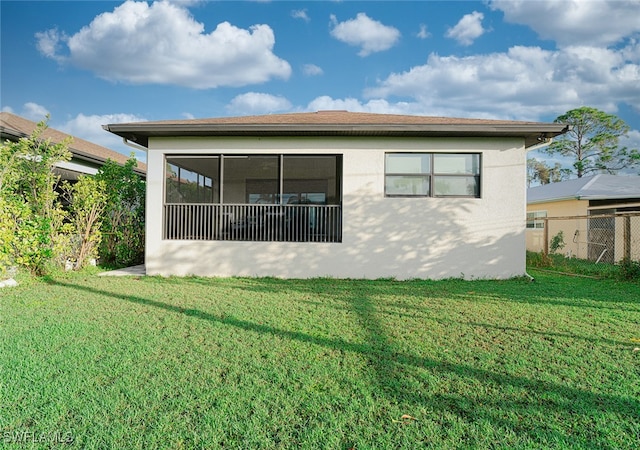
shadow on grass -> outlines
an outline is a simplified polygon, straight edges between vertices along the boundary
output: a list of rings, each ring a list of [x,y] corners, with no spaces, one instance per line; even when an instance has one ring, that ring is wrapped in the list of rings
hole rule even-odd
[[[526,279],[496,280],[419,280],[397,281],[385,279],[381,280],[357,280],[322,278],[307,280],[271,278],[233,278],[234,282],[241,284],[242,289],[258,292],[275,292],[290,291],[305,292],[329,296],[333,293],[340,295],[358,290],[375,288],[377,294],[409,298],[446,298],[450,301],[457,300],[482,299],[482,301],[510,301],[519,303],[543,306],[561,306],[613,310],[619,310],[623,308],[628,311],[640,312],[640,286],[636,283],[620,282],[609,280],[589,280],[563,277],[561,287],[557,283],[557,275],[550,276],[542,274],[533,283]],[[182,279],[195,284],[210,285],[215,278],[206,278],[190,277]],[[637,290],[638,296],[631,295],[630,289]],[[627,295],[616,295],[617,289]]]
[[[616,346],[629,346],[629,342],[619,341],[606,338],[597,338],[568,333],[549,331],[543,331],[506,326],[503,326],[487,323],[468,321],[460,321],[448,319],[436,318],[429,315],[429,308],[417,307],[406,304],[402,304],[386,303],[387,307],[396,307],[416,311],[417,314],[411,314],[390,310],[387,308],[377,308],[377,314],[410,319],[418,319],[424,321],[435,322],[442,325],[463,325],[477,328],[492,329],[508,332],[509,331],[525,334],[553,338],[564,338],[572,340],[579,340],[596,344],[606,344]],[[327,307],[327,305],[320,302],[307,300],[297,300],[295,302],[320,307]],[[331,305],[331,309],[347,311],[354,309],[346,306]]]
[[[631,423],[640,422],[640,400],[628,397],[596,393],[551,382],[530,379],[526,377],[494,372],[463,364],[457,364],[397,351],[385,332],[382,323],[378,318],[374,300],[364,293],[352,293],[350,300],[352,309],[357,315],[359,324],[366,333],[366,343],[355,343],[340,339],[327,338],[238,319],[228,315],[219,316],[197,309],[181,307],[138,296],[121,294],[62,281],[49,279],[49,284],[147,306],[254,333],[266,334],[341,351],[358,353],[366,358],[375,378],[378,390],[398,403],[409,402],[427,407],[445,414],[455,414],[465,421],[488,420],[496,427],[505,427],[518,433],[523,433],[538,441],[541,435],[554,442],[566,442],[567,436],[557,429],[557,424],[547,429],[531,429],[530,425],[521,422],[521,417],[531,414],[542,416],[553,411],[567,416],[584,415],[592,417],[597,414],[613,413],[625,418]],[[434,374],[454,375],[463,379],[474,379],[478,382],[496,387],[507,386],[526,393],[526,400],[506,398],[495,400],[487,398],[479,402],[471,395],[467,397],[459,393],[426,394],[419,389],[410,389],[399,380],[399,373],[409,374],[421,384],[428,383],[420,369]],[[573,435],[571,442],[591,447],[596,443]],[[598,436],[597,448],[607,448],[611,446],[604,437]],[[474,326],[485,326],[485,324],[468,324]]]

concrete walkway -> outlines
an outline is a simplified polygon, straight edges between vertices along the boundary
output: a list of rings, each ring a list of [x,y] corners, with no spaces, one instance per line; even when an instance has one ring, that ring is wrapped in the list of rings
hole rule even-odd
[[[146,275],[146,269],[144,264],[120,269],[99,273],[98,276],[142,276]]]

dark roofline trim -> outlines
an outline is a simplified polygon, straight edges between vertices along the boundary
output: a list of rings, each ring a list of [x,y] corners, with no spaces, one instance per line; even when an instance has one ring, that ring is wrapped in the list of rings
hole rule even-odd
[[[208,124],[127,123],[103,125],[104,129],[137,144],[148,148],[149,137],[235,137],[239,136],[252,137],[316,137],[320,136],[329,137],[337,136],[342,137],[521,137],[525,139],[525,147],[529,147],[566,132],[569,128],[564,124],[531,123],[526,124],[359,124]]]
[[[599,195],[569,196],[552,198],[540,200],[528,201],[527,204],[530,205],[535,205],[547,203],[552,203],[565,201],[572,200],[584,201],[599,200],[618,200],[633,199],[640,198],[640,195],[635,195],[630,194],[626,195]]]

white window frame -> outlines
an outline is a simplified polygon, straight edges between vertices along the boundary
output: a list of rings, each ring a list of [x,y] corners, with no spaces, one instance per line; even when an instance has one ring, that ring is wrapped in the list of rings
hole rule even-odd
[[[385,197],[408,197],[412,198],[416,197],[439,198],[482,198],[482,153],[478,152],[385,152],[385,171],[384,176],[385,182],[384,193]],[[477,173],[438,173],[435,168],[435,157],[439,155],[473,155],[478,157],[478,168]],[[387,163],[387,155],[427,155],[430,157],[429,172],[402,173],[388,172]],[[427,194],[411,194],[403,193],[401,194],[389,193],[387,189],[387,177],[397,177],[399,176],[411,176],[428,178],[429,187]],[[436,194],[435,178],[445,178],[443,177],[458,178],[467,178],[472,177],[476,179],[478,193],[473,195],[466,195],[454,194],[450,195],[440,194]]]
[[[526,229],[544,229],[545,220],[540,219],[547,219],[547,210],[536,210],[534,211],[528,211],[526,221]]]

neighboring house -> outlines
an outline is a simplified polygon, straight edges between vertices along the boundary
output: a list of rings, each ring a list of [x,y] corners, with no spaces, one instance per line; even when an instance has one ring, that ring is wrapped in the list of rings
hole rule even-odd
[[[311,113],[115,124],[103,128],[148,149],[146,244],[146,268],[149,275],[270,276],[289,278],[329,277],[348,278],[505,278],[525,274],[526,149],[566,131],[565,125],[557,124],[322,111]]]
[[[549,240],[561,231],[565,245],[561,253],[578,258],[611,262],[618,261],[624,257],[624,227],[630,228],[638,233],[636,240],[640,240],[640,217],[618,220],[625,213],[640,213],[640,176],[598,175],[529,188],[527,192],[527,250],[539,252],[545,249],[545,234]],[[640,247],[640,242],[634,243],[634,257]],[[624,226],[624,220],[630,221]],[[545,230],[545,222],[549,228]]]
[[[82,139],[67,134],[52,128],[47,128],[43,134],[44,139],[50,139],[54,143],[59,143],[70,137],[74,140],[68,146],[72,156],[71,161],[58,163],[55,168],[56,172],[61,176],[61,180],[75,181],[79,175],[87,174],[92,175],[96,174],[99,168],[109,159],[123,166],[129,158],[125,155]],[[3,143],[5,140],[16,141],[24,137],[29,137],[36,128],[37,123],[7,112],[0,112],[0,139]],[[137,167],[133,170],[144,178],[146,174],[146,165],[138,162]]]

